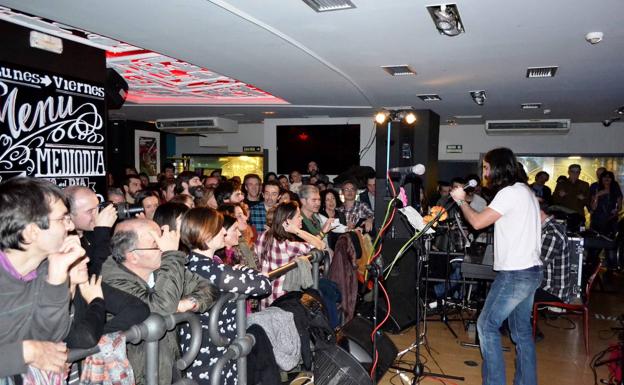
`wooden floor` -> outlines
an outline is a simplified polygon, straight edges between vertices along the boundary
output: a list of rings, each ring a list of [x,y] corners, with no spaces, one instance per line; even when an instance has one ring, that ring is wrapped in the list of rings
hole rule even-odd
[[[594,291],[591,298],[590,313],[590,355],[586,355],[584,346],[581,317],[560,318],[546,322],[540,318],[539,326],[546,338],[537,344],[538,376],[539,384],[594,384],[594,379],[589,364],[593,356],[618,340],[610,328],[620,325],[616,320],[597,319],[596,315],[613,316],[617,317],[624,313],[623,276],[618,275],[610,281],[604,278],[604,291]],[[428,322],[427,339],[431,354],[421,346],[421,357],[429,371],[465,377],[465,381],[444,380],[428,377],[422,380],[421,384],[481,384],[481,357],[478,349],[461,347],[460,341],[469,341],[475,335],[466,333],[461,322],[454,322],[449,323],[458,335],[458,339],[454,338],[445,325],[439,322]],[[504,345],[511,348],[509,352],[504,353],[507,365],[507,384],[513,384],[515,351],[509,337],[503,337]],[[399,335],[389,335],[400,351],[412,345],[415,339],[414,328],[410,328]],[[406,384],[411,383],[412,374],[407,373],[402,376],[391,370],[385,374],[379,384]],[[405,365],[413,364],[415,355],[412,350],[401,357]],[[604,367],[598,369],[598,379],[607,378],[607,371]],[[573,325],[568,320],[573,320],[576,327],[572,330],[565,330]]]

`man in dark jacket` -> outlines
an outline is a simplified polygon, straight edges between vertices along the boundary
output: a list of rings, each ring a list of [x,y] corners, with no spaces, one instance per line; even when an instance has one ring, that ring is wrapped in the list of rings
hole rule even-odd
[[[70,328],[68,276],[68,268],[85,253],[76,236],[67,236],[73,227],[62,192],[50,182],[33,178],[17,177],[0,184],[0,282],[0,337],[0,378],[25,373],[28,365],[42,370],[64,373],[67,356],[66,344],[60,343]]]
[[[178,251],[179,239],[179,231],[170,231],[167,225],[161,230],[155,222],[145,219],[131,219],[118,224],[111,240],[112,259],[108,259],[103,265],[102,274],[105,282],[142,300],[149,306],[152,312],[164,315],[187,311],[204,312],[208,310],[214,299],[213,289],[207,281],[185,268],[187,257],[185,253]],[[175,330],[168,332],[160,342],[159,357],[159,385],[169,385],[181,376],[173,366],[180,354]],[[138,345],[128,345],[128,358],[133,368],[137,385],[145,385],[145,349],[142,343]]]
[[[117,219],[117,212],[114,206],[111,204],[99,211],[99,200],[94,191],[89,188],[82,186],[71,186],[64,189],[63,192],[68,200],[71,218],[82,245],[90,259],[88,266],[89,271],[89,275],[95,274],[99,275],[103,264],[110,254],[110,247],[111,229]]]

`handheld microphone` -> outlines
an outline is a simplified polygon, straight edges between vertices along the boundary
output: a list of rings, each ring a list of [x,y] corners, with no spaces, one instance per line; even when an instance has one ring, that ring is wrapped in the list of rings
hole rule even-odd
[[[472,179],[468,181],[468,183],[463,186],[462,189],[466,190],[468,188],[475,188],[477,185],[478,184],[476,180]]]
[[[417,175],[423,175],[425,172],[425,166],[421,164],[417,164],[413,166],[398,167],[390,168],[389,170],[390,172],[394,172],[402,174],[406,174],[413,173]],[[476,186],[476,181],[475,184]]]

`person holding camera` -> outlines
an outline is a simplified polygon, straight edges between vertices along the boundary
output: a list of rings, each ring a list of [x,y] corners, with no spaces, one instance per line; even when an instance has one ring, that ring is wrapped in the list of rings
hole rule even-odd
[[[85,250],[90,259],[88,266],[89,277],[94,274],[99,275],[103,264],[110,254],[110,248],[111,230],[118,217],[116,206],[110,204],[100,210],[99,200],[94,191],[87,187],[81,186],[71,186],[62,190],[69,204],[70,214],[71,219],[75,227],[75,231],[80,238],[81,245]]]

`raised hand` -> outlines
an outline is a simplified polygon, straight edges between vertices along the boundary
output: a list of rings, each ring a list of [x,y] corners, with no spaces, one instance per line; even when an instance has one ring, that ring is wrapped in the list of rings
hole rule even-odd
[[[98,213],[96,217],[95,224],[96,227],[112,227],[116,221],[118,217],[116,208],[113,204],[109,204]]]
[[[75,235],[71,235],[66,237],[61,247],[57,253],[53,253],[48,256],[49,264],[47,282],[53,285],[58,285],[63,283],[67,280],[69,267],[79,258],[85,254],[85,250],[81,247],[79,238]]]
[[[169,230],[169,225],[163,225],[162,228],[162,235],[159,235],[151,230],[150,233],[153,237],[158,246],[162,252],[176,250],[178,250],[180,238],[180,234],[179,230]]]

